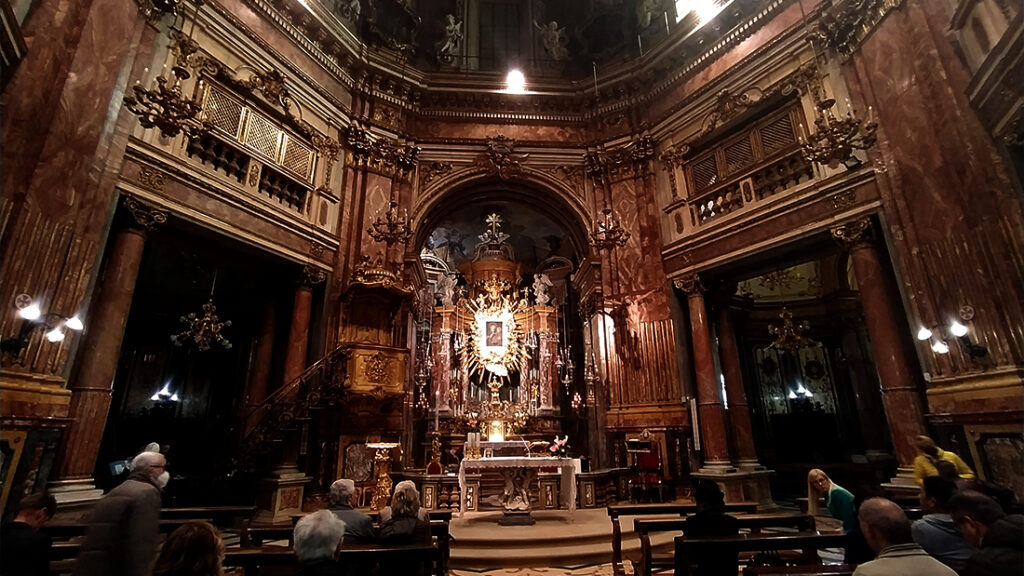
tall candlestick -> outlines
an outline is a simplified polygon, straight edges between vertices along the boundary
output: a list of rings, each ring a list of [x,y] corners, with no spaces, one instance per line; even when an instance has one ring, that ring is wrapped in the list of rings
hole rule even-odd
[[[439,400],[440,390],[435,390],[435,421],[434,423],[435,427],[435,431],[439,433]]]

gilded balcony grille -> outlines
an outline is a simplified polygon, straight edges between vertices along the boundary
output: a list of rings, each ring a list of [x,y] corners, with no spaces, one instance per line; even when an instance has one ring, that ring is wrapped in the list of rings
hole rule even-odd
[[[242,120],[243,106],[219,90],[211,88],[208,94],[205,109],[206,119],[212,123],[214,127],[237,139]]]
[[[247,124],[244,143],[255,150],[276,161],[278,157],[282,134],[281,130],[264,118],[257,115],[250,115]]]
[[[282,158],[281,165],[285,168],[291,171],[304,180],[308,180],[313,163],[314,151],[297,140],[287,137]]]

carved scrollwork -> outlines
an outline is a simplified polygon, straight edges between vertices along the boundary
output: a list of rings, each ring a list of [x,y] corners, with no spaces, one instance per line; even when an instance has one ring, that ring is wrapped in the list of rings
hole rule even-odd
[[[300,285],[311,287],[324,282],[327,275],[325,271],[319,268],[307,264],[303,269],[300,275],[299,281]]]
[[[167,221],[168,212],[144,203],[132,196],[125,196],[123,200],[123,204],[133,218],[130,227],[145,231],[150,231]]]
[[[874,232],[872,223],[870,218],[863,218],[852,222],[831,228],[830,231],[833,239],[840,243],[847,251],[858,247],[874,244]]]
[[[522,172],[522,162],[528,158],[530,154],[515,154],[514,150],[517,143],[517,140],[501,135],[486,139],[486,150],[477,161],[477,165],[504,180]]]
[[[719,126],[733,118],[750,107],[761,101],[764,97],[764,93],[759,87],[752,87],[737,94],[727,89],[721,90],[716,96],[714,106],[702,123],[702,129],[698,137],[703,137],[715,130]]]
[[[902,4],[904,0],[838,0],[834,2],[828,2],[815,27],[813,34],[829,49],[842,56],[848,56],[856,50],[860,43],[888,13]]]
[[[420,172],[420,183],[421,187],[440,177],[452,172],[453,168],[452,163],[448,162],[433,161],[426,164]]]
[[[702,294],[707,291],[700,281],[699,274],[694,272],[683,274],[683,275],[674,279],[673,283],[676,288],[688,295],[698,294]]]

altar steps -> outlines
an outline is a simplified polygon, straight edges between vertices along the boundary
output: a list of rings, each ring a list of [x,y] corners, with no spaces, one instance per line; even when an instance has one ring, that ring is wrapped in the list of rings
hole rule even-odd
[[[468,512],[461,518],[453,518],[450,529],[455,540],[451,550],[450,568],[461,570],[488,570],[498,568],[537,568],[548,567],[571,568],[611,563],[612,559],[612,545],[611,524],[605,509],[586,509],[577,511],[571,523],[568,511],[537,511],[532,514],[538,522],[533,526],[500,526],[496,523],[502,512]],[[639,559],[639,540],[632,528],[632,520],[625,520],[622,525],[624,559]],[[671,550],[673,534],[654,534],[651,541],[657,549]]]

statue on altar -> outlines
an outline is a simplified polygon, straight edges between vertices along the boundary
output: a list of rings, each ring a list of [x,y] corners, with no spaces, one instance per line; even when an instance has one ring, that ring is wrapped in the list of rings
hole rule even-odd
[[[551,296],[547,292],[554,286],[546,274],[541,273],[534,275],[534,280],[532,288],[534,293],[536,305],[541,306],[547,306],[551,300]]]

